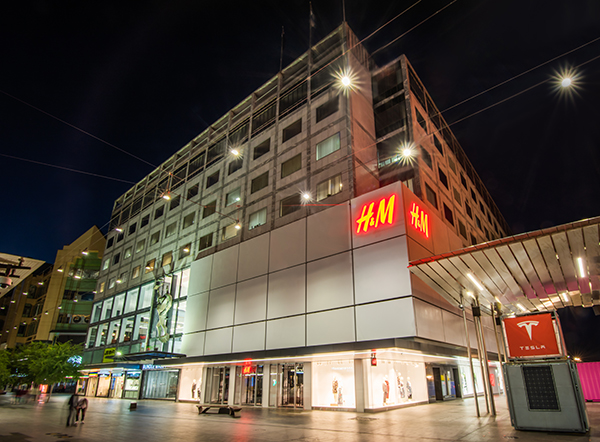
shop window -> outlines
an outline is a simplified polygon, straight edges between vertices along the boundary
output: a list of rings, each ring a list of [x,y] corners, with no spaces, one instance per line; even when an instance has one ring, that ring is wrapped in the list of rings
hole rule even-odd
[[[426,197],[429,202],[437,209],[438,207],[437,200],[437,196],[436,194],[430,186],[426,183],[425,182],[426,193]]]
[[[470,205],[466,202],[465,201],[465,206],[467,215],[472,219],[473,218],[472,211]]]
[[[190,243],[183,245],[179,250],[179,259],[184,258],[190,255],[191,251],[191,243]]]
[[[452,211],[445,203],[443,203],[444,213],[444,215],[446,219],[450,224],[454,226],[453,212]]]
[[[130,313],[136,310],[138,300],[139,288],[137,287],[133,289],[128,291],[127,290],[126,300],[124,310],[125,313]]]
[[[207,177],[206,183],[206,187],[207,189],[218,183],[220,171],[218,171]]]
[[[301,169],[301,154],[299,154],[282,163],[281,168],[281,178],[284,178]]]
[[[156,259],[150,259],[146,264],[144,273],[146,274],[150,273],[154,271]]]
[[[150,246],[152,246],[158,243],[160,239],[160,231],[155,231],[150,238]]]
[[[136,245],[136,250],[135,248],[136,253],[142,252],[145,248],[145,244],[146,240],[145,239],[141,239],[143,240],[138,241]]]
[[[251,181],[251,192],[252,194],[268,186],[268,175],[269,175],[268,171],[264,173],[255,178]]]
[[[468,190],[467,183],[464,175],[461,172],[460,176],[461,180],[461,183],[465,190]]]
[[[187,199],[189,200],[196,196],[198,193],[199,189],[199,185],[197,184],[188,189],[187,194]]]
[[[141,220],[140,224],[140,228],[142,228],[149,224],[149,221],[150,215],[145,215]]]
[[[283,129],[282,134],[282,142],[285,142],[291,139],[302,132],[302,120],[300,119]]]
[[[111,317],[117,317],[123,314],[124,312],[125,292],[119,294],[114,297],[114,301],[112,313]]]
[[[440,141],[437,136],[434,135],[433,138],[434,144],[435,146],[442,156],[444,155],[443,147]]]
[[[203,207],[203,216],[202,214],[203,219],[204,219],[213,214],[216,212],[216,200],[214,200]]]
[[[327,156],[340,149],[340,134],[338,133],[324,140],[316,145],[316,160],[319,160]]]
[[[243,159],[244,158],[240,157],[231,161],[228,166],[228,175],[230,175],[242,168],[243,164]]]
[[[417,108],[415,108],[416,118],[418,123],[427,134],[427,125],[425,119],[422,114],[421,114]]]
[[[254,147],[253,155],[253,159],[255,160],[260,157],[264,155],[270,151],[270,139],[265,140],[265,141]]]
[[[231,224],[222,228],[222,239],[223,241],[227,240],[236,236],[239,230],[237,227],[239,227],[237,223],[235,222]]]
[[[465,225],[460,220],[458,221],[460,234],[466,239],[468,239]]]
[[[280,216],[285,216],[301,209],[301,194],[297,193],[281,200],[280,205]]]
[[[114,237],[112,237],[107,240],[106,249],[108,249],[113,246],[114,242]]]
[[[148,313],[137,314],[135,325],[134,327],[133,340],[142,340],[142,341],[146,340],[149,326],[149,318]]]
[[[169,205],[169,209],[170,211],[176,208],[180,205],[180,200],[182,198],[178,195],[173,197],[172,198]]]
[[[132,273],[131,279],[135,279],[139,277],[140,275],[141,266],[139,265],[133,268]]]
[[[316,110],[316,121],[317,123],[321,121],[331,115],[335,114],[339,109],[339,100],[338,96],[334,97],[320,106]]]
[[[193,212],[187,215],[183,218],[182,229],[185,229],[193,225],[194,224],[195,216],[195,212]]]
[[[165,267],[170,265],[172,262],[172,251],[165,253],[162,258],[161,267]]]
[[[135,233],[137,227],[137,223],[134,223],[129,226],[129,235],[131,235]]]
[[[231,205],[239,203],[241,200],[241,188],[239,187],[226,194],[226,198],[225,205],[227,207]]]
[[[343,175],[339,174],[317,184],[317,193],[316,197],[317,201],[321,201],[342,191],[342,176]]]
[[[440,181],[448,190],[449,188],[449,186],[447,177],[445,173],[438,167],[438,172]]]
[[[150,283],[145,285],[140,288],[139,296],[138,309],[142,309],[151,307],[153,298],[153,289],[154,283]]]
[[[155,220],[161,217],[164,213],[164,205],[162,205],[155,210],[154,217]]]
[[[457,189],[453,187],[453,191],[454,197],[456,201],[459,205],[462,205],[461,200],[461,196]]]
[[[427,150],[422,147],[421,148],[421,156],[426,165],[431,169],[432,169],[432,160],[431,156]]]
[[[213,238],[213,233],[211,233],[200,237],[199,242],[198,250],[203,250],[212,246]]]
[[[177,230],[177,223],[175,222],[169,225],[168,225],[165,231],[165,238],[167,238],[175,234]]]
[[[267,210],[267,208],[264,208],[252,213],[251,213],[249,217],[249,221],[248,230],[251,230],[259,226],[266,224]]]

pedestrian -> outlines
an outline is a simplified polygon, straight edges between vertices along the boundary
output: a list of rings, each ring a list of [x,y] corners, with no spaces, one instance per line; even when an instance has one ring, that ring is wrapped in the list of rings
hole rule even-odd
[[[79,402],[79,397],[77,393],[73,393],[73,394],[69,399],[68,404],[69,410],[66,427],[67,425],[67,427],[71,425],[75,426],[76,425],[75,420],[77,412],[77,406]]]
[[[77,405],[76,422],[78,422],[80,413],[81,413],[81,422],[83,425],[84,421],[86,412],[88,406],[88,402],[87,398],[83,397],[79,401]]]

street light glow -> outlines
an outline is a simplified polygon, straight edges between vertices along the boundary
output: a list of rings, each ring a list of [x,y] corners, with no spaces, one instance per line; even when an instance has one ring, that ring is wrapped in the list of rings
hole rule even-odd
[[[572,79],[569,77],[565,77],[567,78],[563,78],[561,82],[561,86],[564,88],[569,87],[572,83]]]

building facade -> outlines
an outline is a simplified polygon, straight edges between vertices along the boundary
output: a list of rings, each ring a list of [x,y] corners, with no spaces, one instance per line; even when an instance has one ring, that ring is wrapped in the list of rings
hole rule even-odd
[[[84,359],[90,376],[86,393],[100,396],[157,398],[246,405],[374,410],[473,394],[473,384],[465,373],[466,340],[460,312],[408,271],[407,262],[507,235],[508,226],[405,56],[378,68],[347,26],[342,25],[207,129],[116,201],[111,220]],[[491,322],[486,329],[488,348],[496,348]]]

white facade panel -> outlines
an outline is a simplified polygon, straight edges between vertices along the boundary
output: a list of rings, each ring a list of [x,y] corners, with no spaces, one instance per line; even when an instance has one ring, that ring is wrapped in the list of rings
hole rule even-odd
[[[415,336],[416,332],[412,298],[405,298],[394,300],[359,306],[356,306],[356,318],[357,340],[358,341]]]
[[[211,290],[209,297],[207,328],[209,329],[226,326],[229,326],[233,324],[234,311],[235,291],[236,286],[234,284],[215,290]]]
[[[298,221],[271,231],[269,272],[271,272],[297,265],[305,262],[306,254],[306,217]]]
[[[309,312],[347,306],[352,305],[354,301],[352,272],[352,260],[351,251],[326,258],[307,263],[307,311]]]
[[[350,238],[351,236],[350,209],[349,204],[346,203],[320,212],[307,218],[307,260],[310,261],[342,252],[351,249],[351,244]]]
[[[182,353],[188,356],[200,356],[204,355],[205,332],[201,332],[199,333],[192,333],[183,335],[182,340],[181,353]]]
[[[279,317],[305,313],[305,302],[306,298],[305,291],[305,265],[301,265],[295,267],[280,271],[269,275],[268,290],[268,298],[267,316],[269,319]]]
[[[211,330],[206,332],[205,350],[205,355],[217,354],[226,353],[231,353],[232,345],[232,327],[222,328],[223,329]]]
[[[466,339],[463,320],[462,316],[458,316],[447,311],[442,309],[443,320],[444,326],[445,342],[456,345],[466,346]]]
[[[212,271],[211,286],[210,284],[211,289],[218,288],[227,285],[232,284],[236,282],[238,261],[239,244],[218,252],[213,255],[214,259]]]
[[[307,345],[321,345],[348,342],[355,342],[355,332],[354,307],[332,310],[307,315]]]
[[[267,331],[266,348],[267,350],[271,349],[297,347],[305,347],[305,315],[267,321]]]
[[[442,318],[442,310],[437,307],[414,298],[413,302],[415,314],[417,334],[420,337],[443,342],[445,340],[444,333],[444,324]]]
[[[354,250],[355,300],[357,304],[411,295],[410,274],[408,267],[408,261],[406,237],[403,236]]]
[[[210,284],[212,269],[213,255],[210,255],[195,261],[191,264],[188,294],[192,295],[207,291],[210,289]]]
[[[268,233],[241,243],[240,246],[239,256],[238,281],[241,281],[265,274],[268,272],[269,259],[269,242],[270,236]]]
[[[265,348],[265,344],[266,321],[234,327],[233,336],[233,352],[255,351],[264,350]]]
[[[208,304],[209,292],[204,292],[200,294],[188,297],[186,304],[186,313],[183,330],[185,334],[195,332],[206,329],[208,308]]]
[[[237,284],[237,289],[235,307],[235,324],[253,322],[266,319],[267,301],[267,276],[262,276],[257,278],[251,279]]]

